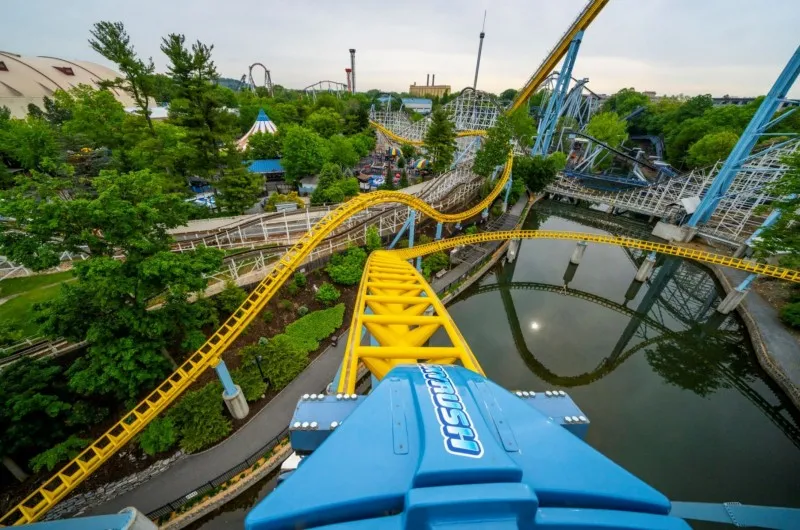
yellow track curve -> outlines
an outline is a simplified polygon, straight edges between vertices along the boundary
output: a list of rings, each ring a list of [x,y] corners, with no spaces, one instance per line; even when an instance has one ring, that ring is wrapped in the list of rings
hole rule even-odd
[[[370,124],[390,139],[401,144],[406,143],[415,146],[421,146],[425,143],[421,140],[413,140],[397,135],[379,123],[372,120],[370,120]],[[486,130],[465,130],[456,132],[456,137],[482,136],[486,136],[487,132]]]

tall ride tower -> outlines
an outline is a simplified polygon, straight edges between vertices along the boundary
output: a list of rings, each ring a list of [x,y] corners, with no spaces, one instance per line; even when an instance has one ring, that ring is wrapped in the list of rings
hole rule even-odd
[[[481,58],[483,41],[485,36],[485,30],[486,10],[484,14],[482,29],[480,33],[480,40],[477,61],[475,74],[473,86],[473,90],[476,90],[477,83]]]
[[[356,93],[356,78],[355,59],[355,55],[356,49],[349,49],[350,54],[351,58],[351,69],[350,76],[352,84],[351,89],[351,93],[354,94]]]

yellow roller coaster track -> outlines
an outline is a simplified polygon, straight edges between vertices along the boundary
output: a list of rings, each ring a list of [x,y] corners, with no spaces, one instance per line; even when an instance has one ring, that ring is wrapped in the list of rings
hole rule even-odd
[[[384,203],[398,203],[407,205],[440,222],[454,223],[471,218],[492,204],[507,183],[511,173],[512,159],[510,154],[506,165],[494,188],[488,196],[473,207],[460,213],[450,214],[441,213],[417,197],[399,192],[381,191],[355,197],[324,217],[288,251],[235,312],[197,351],[140,403],[117,423],[29,496],[0,519],[2,525],[31,523],[37,520],[129,441],[181,394],[207,368],[216,364],[227,347],[234,341],[317,245],[349,217],[369,207]],[[406,259],[459,245],[506,238],[533,237],[547,237],[593,241],[658,251],[800,282],[800,272],[762,265],[682,248],[636,240],[584,234],[536,231],[516,232],[493,232],[446,240],[405,250],[393,251],[392,256]],[[384,325],[390,331],[396,323],[385,321],[374,321],[375,326]],[[373,300],[373,304],[380,304],[380,300]],[[375,257],[376,264],[383,258]]]
[[[800,282],[800,271],[771,266],[693,249],[629,238],[586,233],[537,230],[487,232],[447,239],[404,249],[374,252],[368,261],[361,282],[350,329],[337,392],[354,394],[357,381],[357,366],[362,361],[379,381],[396,365],[432,362],[439,364],[453,364],[457,362],[474,371],[483,373],[469,347],[435,293],[428,284],[407,260],[460,246],[513,239],[554,239],[591,242],[645,250],[733,268],[795,282]],[[425,347],[425,342],[440,329],[444,330],[449,340],[449,346]],[[362,344],[362,333],[364,329],[370,334],[370,345]]]
[[[399,136],[377,122],[370,120],[370,124],[390,139],[401,144],[406,143],[415,146],[422,146],[424,142],[421,140],[413,140]],[[456,137],[482,136],[486,136],[487,132],[486,130],[465,130],[456,132]]]

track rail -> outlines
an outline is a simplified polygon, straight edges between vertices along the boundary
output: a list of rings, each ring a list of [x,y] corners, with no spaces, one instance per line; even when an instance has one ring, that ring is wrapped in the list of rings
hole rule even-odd
[[[408,139],[398,135],[385,127],[376,121],[370,120],[370,124],[390,139],[400,144],[409,144],[415,146],[422,146],[425,141]],[[456,137],[484,136],[488,135],[486,130],[463,130],[456,132]]]

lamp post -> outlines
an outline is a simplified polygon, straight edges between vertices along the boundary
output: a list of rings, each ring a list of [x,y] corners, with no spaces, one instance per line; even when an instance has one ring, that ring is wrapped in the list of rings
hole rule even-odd
[[[261,366],[260,361],[262,360],[262,356],[259,355],[254,357],[255,363],[256,364],[262,379],[265,383],[267,382],[267,378],[265,376]]]

